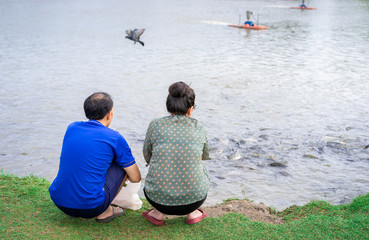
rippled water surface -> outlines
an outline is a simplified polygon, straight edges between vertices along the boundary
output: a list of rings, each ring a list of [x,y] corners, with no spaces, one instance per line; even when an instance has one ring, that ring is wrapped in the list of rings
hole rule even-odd
[[[313,11],[289,9],[299,5],[299,1],[273,0],[253,1],[249,0],[129,1],[18,1],[2,0],[0,4],[0,99],[1,113],[0,169],[21,176],[31,174],[53,180],[57,173],[62,140],[67,124],[77,120],[84,120],[82,104],[88,95],[96,91],[108,91],[115,100],[115,117],[111,127],[121,132],[130,144],[143,174],[147,172],[141,151],[147,126],[152,119],[166,115],[165,102],[168,86],[175,81],[183,81],[191,84],[195,91],[197,108],[193,116],[204,125],[208,133],[212,160],[205,162],[212,179],[207,204],[214,204],[228,198],[247,198],[273,206],[281,210],[293,204],[301,205],[316,199],[323,199],[334,204],[350,202],[355,196],[369,192],[369,179],[367,173],[369,165],[369,67],[369,0],[310,0],[307,5],[318,8]],[[253,21],[270,28],[263,31],[248,31],[228,27],[227,24],[239,24],[239,14],[244,22],[246,9],[254,12]],[[141,38],[145,48],[124,38],[126,28],[147,28]]]

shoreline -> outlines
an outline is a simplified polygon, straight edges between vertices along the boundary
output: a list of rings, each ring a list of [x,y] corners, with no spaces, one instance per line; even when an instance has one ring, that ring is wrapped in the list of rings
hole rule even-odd
[[[315,201],[302,206],[291,206],[282,212],[278,212],[262,204],[254,203],[248,200],[227,200],[221,204],[203,209],[207,212],[208,216],[200,223],[190,226],[186,222],[186,216],[175,217],[170,216],[165,219],[163,227],[154,225],[142,217],[142,212],[152,208],[144,198],[142,208],[134,211],[128,209],[122,217],[117,218],[106,224],[96,222],[94,218],[90,219],[72,218],[62,213],[51,201],[48,190],[50,182],[45,179],[34,176],[20,178],[14,175],[6,174],[1,170],[0,175],[0,236],[5,239],[119,239],[123,236],[128,239],[278,239],[369,239],[369,194],[358,197],[350,204],[334,206],[324,201]]]
[[[231,213],[236,213],[241,214],[246,217],[251,221],[262,222],[272,224],[282,224],[286,222],[283,219],[279,214],[289,211],[290,208],[303,207],[313,202],[319,202],[319,200],[312,201],[302,206],[292,205],[286,208],[281,211],[279,211],[270,206],[268,206],[263,203],[258,203],[248,199],[247,198],[243,199],[231,198],[233,199],[225,199],[220,203],[213,204],[209,205],[204,205],[201,207],[208,215],[208,217],[219,217]],[[46,181],[50,186],[51,182],[45,178],[31,175],[22,177],[12,174],[5,173],[3,169],[0,170],[0,176],[7,176],[14,177],[20,179],[24,179],[32,177],[45,181]],[[166,215],[164,219],[171,219],[183,216],[174,216]],[[140,196],[140,200],[147,201],[144,197]],[[348,205],[346,204],[340,204],[343,205]],[[331,205],[334,206],[339,206],[337,205]],[[322,202],[326,201],[321,200]],[[139,211],[139,209],[135,211]]]

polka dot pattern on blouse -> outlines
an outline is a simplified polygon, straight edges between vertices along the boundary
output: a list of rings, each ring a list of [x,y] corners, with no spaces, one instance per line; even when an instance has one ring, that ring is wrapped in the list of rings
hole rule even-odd
[[[191,204],[205,198],[209,188],[209,175],[203,164],[203,160],[209,159],[209,154],[208,143],[205,130],[196,119],[190,118],[183,115],[172,115],[151,121],[147,131],[143,149],[144,158],[150,165],[145,182],[145,189],[146,193],[151,200],[161,205],[174,206]]]

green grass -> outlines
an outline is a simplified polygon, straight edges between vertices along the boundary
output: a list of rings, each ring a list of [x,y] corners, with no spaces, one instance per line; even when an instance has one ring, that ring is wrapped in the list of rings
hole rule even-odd
[[[369,239],[369,194],[358,197],[349,205],[333,206],[323,201],[315,201],[301,207],[293,206],[282,212],[276,213],[285,219],[287,223],[276,225],[258,222],[252,222],[242,215],[233,213],[215,218],[206,218],[201,223],[189,226],[185,224],[185,218],[178,218],[166,220],[164,226],[154,226],[142,217],[141,213],[149,208],[149,204],[145,201],[142,209],[135,211],[127,210],[126,215],[113,220],[105,224],[97,223],[92,219],[88,220],[71,218],[65,215],[57,209],[50,199],[48,192],[49,182],[43,179],[32,176],[21,178],[5,174],[0,174],[0,239],[7,239]]]

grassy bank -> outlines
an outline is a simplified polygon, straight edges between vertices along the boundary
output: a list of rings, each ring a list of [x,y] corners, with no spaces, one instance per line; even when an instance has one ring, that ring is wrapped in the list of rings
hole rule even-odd
[[[254,239],[369,239],[369,194],[355,198],[352,204],[346,205],[333,206],[323,201],[316,201],[301,207],[293,206],[277,214],[284,217],[286,223],[278,225],[250,221],[242,215],[234,213],[215,218],[207,218],[200,223],[189,226],[184,223],[184,218],[167,219],[164,226],[160,227],[153,225],[141,217],[141,213],[150,207],[145,200],[143,208],[137,211],[127,211],[126,215],[116,219],[106,224],[100,224],[92,220],[76,219],[68,217],[59,211],[50,200],[48,192],[49,182],[43,179],[35,177],[18,178],[10,175],[0,174],[0,239],[97,239],[101,238],[108,239],[243,239],[247,238]]]

